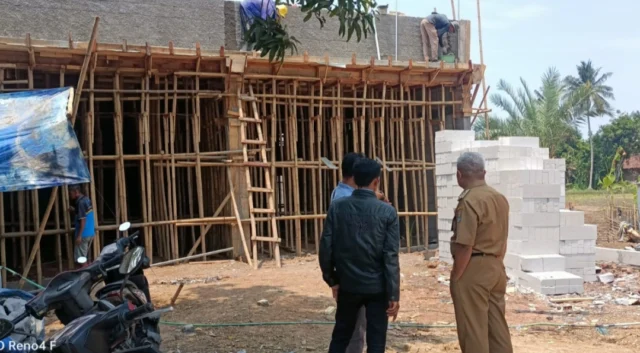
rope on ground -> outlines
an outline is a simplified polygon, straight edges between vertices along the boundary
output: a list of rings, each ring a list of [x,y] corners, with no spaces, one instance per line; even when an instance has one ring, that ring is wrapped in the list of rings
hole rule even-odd
[[[193,324],[177,322],[171,322],[161,321],[160,323],[167,326],[185,326],[190,325],[194,327],[219,328],[230,327],[242,327],[265,326],[284,326],[307,325],[334,325],[336,322],[326,321],[313,321],[291,322],[261,322],[239,323],[223,323],[201,324]],[[606,328],[613,327],[623,327],[640,326],[640,322],[621,323],[601,324],[571,324],[549,323],[539,322],[541,323],[515,324],[509,327],[519,329],[533,327],[546,327],[575,328],[595,328],[602,327]],[[402,322],[389,324],[392,327],[427,329],[452,328],[456,328],[455,324],[440,325],[436,324],[402,323]]]

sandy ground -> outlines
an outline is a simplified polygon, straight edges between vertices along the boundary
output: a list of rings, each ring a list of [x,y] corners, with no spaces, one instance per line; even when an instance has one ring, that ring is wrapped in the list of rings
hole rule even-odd
[[[328,308],[335,305],[328,289],[322,281],[315,255],[305,257],[284,259],[284,268],[276,269],[269,261],[257,272],[240,262],[224,261],[205,264],[190,264],[149,270],[148,276],[152,284],[152,295],[157,306],[167,306],[177,287],[175,281],[186,280],[193,283],[185,285],[175,305],[175,311],[164,316],[165,321],[199,324],[330,321],[332,317],[326,314]],[[553,324],[594,324],[640,322],[640,306],[625,306],[615,304],[614,300],[638,293],[639,269],[621,268],[604,264],[604,270],[614,272],[618,279],[614,284],[588,284],[586,295],[597,299],[568,304],[563,308],[549,302],[546,297],[518,292],[511,287],[507,299],[507,320],[514,326],[533,323]],[[231,327],[197,327],[194,333],[183,333],[180,327],[162,326],[163,351],[178,353],[202,352],[235,353],[244,350],[248,352],[327,352],[332,325],[290,325],[285,326]],[[450,269],[446,265],[425,261],[422,254],[403,254],[401,258],[403,279],[401,309],[398,322],[442,325],[455,324],[452,305],[446,281]],[[568,352],[594,353],[613,352],[620,353],[640,351],[640,327],[612,328],[598,332],[595,327],[577,328],[544,326],[540,327],[518,327],[511,329],[515,352]],[[391,327],[388,337],[388,352],[459,352],[455,328],[420,329]],[[256,304],[264,298],[270,303],[265,307]]]
[[[638,245],[628,242],[621,242],[617,241],[617,235],[619,220],[617,219],[612,220],[609,214],[610,211],[609,206],[610,201],[607,193],[603,192],[568,192],[566,198],[567,208],[573,207],[575,211],[583,211],[585,214],[585,224],[596,224],[598,228],[598,236],[597,245],[602,247],[622,249],[628,246],[633,246]],[[613,196],[613,203],[615,207],[619,207],[628,212],[633,209],[634,199],[634,194],[618,194]],[[629,218],[624,220],[631,221]]]

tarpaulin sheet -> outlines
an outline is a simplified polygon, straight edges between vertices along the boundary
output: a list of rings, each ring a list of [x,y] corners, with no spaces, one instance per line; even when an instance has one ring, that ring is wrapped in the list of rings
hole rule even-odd
[[[0,192],[45,188],[62,185],[86,183],[90,181],[90,175],[74,130],[67,118],[67,114],[70,110],[72,88],[59,88],[55,89],[30,91],[4,94],[0,94]]]

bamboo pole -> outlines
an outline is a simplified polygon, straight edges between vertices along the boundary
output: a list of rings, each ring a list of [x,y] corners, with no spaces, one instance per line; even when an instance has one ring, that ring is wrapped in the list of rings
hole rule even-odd
[[[381,152],[383,164],[386,165],[387,162],[386,157],[386,151],[387,145],[385,135],[386,106],[383,104],[382,108],[382,112],[380,122],[380,134]],[[389,177],[384,167],[382,170],[384,187],[384,192],[387,196],[389,191],[388,187]],[[382,99],[384,103],[387,91],[387,86],[384,82],[382,92]]]
[[[56,197],[58,189],[58,186],[55,186],[52,191],[52,195],[49,199],[49,201],[43,217],[43,220],[40,224],[38,228],[38,232],[35,239],[34,246],[32,250],[26,265],[23,271],[22,278],[20,279],[18,287],[21,289],[23,286],[25,281],[24,278],[27,277],[30,271],[29,271],[38,252],[40,247],[40,242],[43,233],[46,226],[47,221],[53,207]]]
[[[290,116],[291,126],[292,127],[291,136],[292,157],[294,161],[293,178],[293,188],[294,210],[295,214],[300,214],[300,188],[299,179],[297,137],[297,100],[296,98],[298,90],[298,81],[293,81],[293,112]],[[295,231],[296,237],[295,241],[296,253],[298,256],[302,255],[302,241],[301,234],[302,232],[300,219],[295,219]]]
[[[4,237],[5,229],[5,223],[4,200],[4,193],[0,192],[0,260],[0,264],[2,267],[1,273],[2,281],[1,279],[2,288],[6,288],[6,284],[7,282],[6,278],[7,274],[6,269],[7,264],[6,247],[6,238]],[[0,76],[0,82],[3,77],[4,76]],[[1,74],[4,75],[3,71]]]
[[[178,81],[177,76],[174,75],[173,80],[173,89],[172,112],[170,116],[170,142],[171,164],[171,188],[173,207],[173,215],[172,219],[178,219],[177,192],[176,158],[175,145],[176,147],[176,131],[177,109],[177,101],[178,99],[177,95]],[[174,226],[175,237],[176,237],[175,241],[178,242],[178,228]]]
[[[193,135],[194,151],[196,154],[196,181],[198,208],[199,218],[204,217],[204,205],[202,191],[202,173],[200,157],[200,134],[201,130],[200,125],[200,98],[199,93],[196,93],[195,98],[195,110],[193,118]],[[204,226],[200,226],[200,231],[202,235],[201,249],[202,253],[206,253],[206,235],[204,231],[205,230]],[[200,79],[196,77],[195,82],[196,92],[198,92],[200,88]],[[203,256],[202,260],[206,262],[206,256]]]
[[[400,107],[400,120],[399,124],[400,142],[400,150],[402,165],[402,178],[403,180],[402,184],[404,207],[404,211],[409,211],[408,200],[407,186],[408,178],[408,173],[406,169],[405,156],[405,128],[404,130],[405,120],[404,107]],[[405,219],[405,235],[407,239],[407,247],[411,253],[411,241],[412,235],[410,231],[411,220],[410,216]],[[399,88],[400,96],[400,100],[404,102],[404,86],[401,85]]]
[[[153,222],[153,216],[152,191],[151,178],[150,149],[150,129],[149,114],[150,104],[148,95],[144,93],[143,97],[144,99],[141,104],[142,110],[142,119],[144,135],[145,166],[146,168],[146,178],[147,216],[148,222]],[[147,242],[145,242],[145,246],[148,258],[152,258],[153,254],[153,227],[148,227],[148,235]],[[149,89],[149,77],[148,73],[141,80],[141,86]]]
[[[483,46],[482,37],[481,12],[480,1],[481,0],[477,0],[478,31],[479,41],[480,63],[483,68],[484,66]],[[485,136],[488,140],[490,135],[489,121],[489,117],[487,112],[485,112]],[[483,71],[482,80],[483,95],[486,96],[487,91],[486,86],[486,82],[484,73]],[[485,111],[489,109],[488,108],[487,102],[485,99],[484,103],[484,107]]]
[[[429,143],[431,147],[431,151],[433,151],[433,140],[431,130],[432,126],[430,122],[431,120],[426,111],[426,107],[422,106],[422,118],[420,122],[420,141],[422,141],[421,145],[423,149],[422,156],[424,164],[423,165],[423,176],[421,179],[421,187],[424,193],[423,198],[424,211],[429,211],[428,177],[427,160],[427,143]],[[429,243],[429,217],[424,217],[424,227],[425,235],[424,244],[428,249]],[[423,85],[422,90],[422,99],[426,101],[427,90],[426,85]],[[428,123],[426,125],[424,121],[428,119]],[[428,125],[429,132],[425,130]]]

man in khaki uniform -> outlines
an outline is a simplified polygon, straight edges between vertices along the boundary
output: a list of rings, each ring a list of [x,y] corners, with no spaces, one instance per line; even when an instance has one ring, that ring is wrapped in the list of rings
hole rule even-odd
[[[459,197],[452,226],[451,252],[454,258],[454,263],[451,275],[450,286],[455,312],[459,342],[463,353],[513,353],[509,330],[505,317],[505,296],[507,281],[503,260],[506,250],[508,230],[509,204],[505,197],[485,183],[484,161],[480,153],[466,152],[461,155],[457,161],[457,182],[464,190]]]

